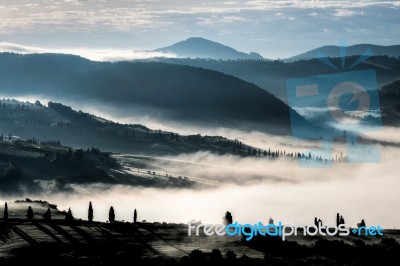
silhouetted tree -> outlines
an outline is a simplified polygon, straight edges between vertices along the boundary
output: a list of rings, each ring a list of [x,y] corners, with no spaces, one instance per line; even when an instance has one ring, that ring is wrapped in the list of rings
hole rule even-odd
[[[344,220],[343,216],[338,213],[337,212],[336,220],[337,226],[342,225],[340,224],[345,224],[345,220]]]
[[[88,220],[89,222],[93,222],[93,217],[94,219],[93,212],[92,204],[90,201],[89,203],[88,216]]]
[[[235,255],[234,251],[230,250],[228,250],[225,255],[226,260],[229,262],[230,262],[236,259],[236,253]]]
[[[360,223],[357,224],[358,228],[362,227],[366,227],[366,225],[364,219],[362,219]]]
[[[227,211],[223,219],[224,224],[227,225],[231,224],[233,223],[233,219],[231,213],[228,211]]]
[[[135,208],[134,213],[134,218],[133,216],[134,223],[137,223],[137,211]]]
[[[51,211],[49,207],[47,210],[43,215],[44,220],[48,221],[51,220]]]
[[[115,222],[115,214],[114,209],[111,205],[109,212],[109,222],[111,222],[111,223]]]
[[[7,221],[8,219],[8,207],[7,203],[5,203],[4,214],[4,221]]]
[[[210,261],[212,265],[221,265],[223,261],[223,257],[220,250],[218,249],[213,249],[210,254],[209,259],[210,257]]]
[[[194,249],[196,250],[192,250],[189,254],[189,258],[190,257],[193,263],[195,263],[195,265],[205,265],[206,263],[206,257],[203,251],[202,251],[198,249]]]
[[[340,224],[345,224],[345,221],[342,215],[340,215],[340,219],[339,220]]]
[[[69,208],[67,213],[65,219],[67,222],[73,222],[74,220],[73,212],[72,214],[71,208]]]
[[[30,207],[32,206],[29,206],[27,212],[27,218],[28,220],[32,220],[34,216],[34,213],[32,208]]]

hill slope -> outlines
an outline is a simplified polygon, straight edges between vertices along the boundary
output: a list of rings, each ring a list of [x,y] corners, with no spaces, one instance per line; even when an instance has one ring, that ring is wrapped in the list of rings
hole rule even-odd
[[[287,236],[287,241],[283,241],[278,237],[271,237],[255,236],[249,241],[245,241],[246,236],[232,235],[234,236],[212,234],[206,235],[201,228],[199,233],[188,235],[188,224],[156,223],[143,222],[132,223],[124,221],[111,223],[91,222],[79,220],[68,222],[63,219],[61,215],[47,222],[39,217],[49,205],[52,213],[63,214],[54,205],[41,201],[28,200],[10,203],[10,212],[16,211],[24,213],[29,205],[37,212],[33,221],[28,221],[20,218],[10,217],[9,221],[0,223],[0,261],[2,265],[77,265],[198,265],[297,265],[300,261],[307,265],[336,265],[340,264],[363,265],[372,262],[379,264],[383,259],[384,265],[397,265],[399,258],[399,236],[399,230],[384,230],[384,237],[376,236],[331,236],[328,240],[321,235],[313,236],[304,236],[301,228],[297,236]]]
[[[49,102],[48,107],[44,106],[39,103],[34,104],[12,100],[3,100],[0,100],[0,134],[7,138],[10,133],[16,140],[16,136],[22,139],[35,139],[39,141],[55,140],[59,141],[63,144],[77,148],[94,146],[109,152],[128,153],[132,153],[146,155],[174,155],[182,153],[188,153],[200,151],[209,151],[213,153],[228,154],[233,153],[232,146],[224,145],[233,141],[220,136],[182,135],[172,132],[161,131],[157,129],[153,130],[142,125],[134,124],[121,124],[79,111],[75,111],[70,107],[57,103]],[[243,142],[243,150],[248,149]],[[10,156],[9,151],[6,155]],[[0,149],[0,153],[4,150]]]
[[[400,122],[399,118],[400,116],[400,80],[398,80],[382,88],[379,95],[380,99],[382,113],[383,121],[388,124],[399,126]]]
[[[224,61],[212,60],[190,59],[158,59],[159,61],[177,64],[182,64],[196,67],[200,67],[217,71],[238,77],[249,82],[254,83],[283,101],[287,102],[286,87],[286,81],[293,78],[304,77],[319,75],[334,74],[340,72],[346,72],[348,68],[360,57],[356,56],[346,57],[345,71],[339,68],[336,70],[325,65],[317,59],[309,60],[304,60],[293,62],[269,61]],[[391,58],[383,56],[375,56],[370,58],[366,61],[351,69],[354,70],[375,69],[377,76],[378,88],[382,87],[400,78],[400,59],[396,58]],[[341,65],[340,58],[332,58],[331,60],[336,67]]]
[[[221,59],[225,60],[232,59],[230,60],[241,59],[263,59],[262,56],[254,52],[248,54],[246,53],[240,52],[228,46],[202,38],[198,37],[193,37],[186,40],[179,42],[167,47],[159,48],[153,51],[159,52],[172,53],[178,56],[176,57],[191,58],[200,58]]]
[[[61,100],[66,99],[84,104],[99,102],[99,109],[108,107],[126,115],[133,114],[140,116],[149,116],[179,122],[188,122],[203,126],[250,127],[271,132],[288,133],[290,128],[289,109],[284,103],[255,85],[231,76],[217,72],[193,67],[153,62],[141,62],[131,63],[127,62],[109,63],[93,62],[79,57],[67,55],[46,54],[21,55],[4,53],[0,55],[0,89],[3,94],[12,96],[29,95],[43,95]]]
[[[347,47],[347,56],[355,56],[362,55],[366,50],[370,49],[373,55],[378,56],[400,57],[400,45],[385,46],[368,44],[358,44]],[[327,46],[323,46],[306,52],[286,59],[285,61],[294,62],[292,61],[304,60],[315,59],[318,52],[322,53],[328,57],[340,57],[340,46],[329,45]]]

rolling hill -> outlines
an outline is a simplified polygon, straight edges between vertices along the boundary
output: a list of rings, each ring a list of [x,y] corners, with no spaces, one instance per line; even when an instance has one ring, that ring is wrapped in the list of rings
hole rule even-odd
[[[236,128],[256,129],[273,133],[287,134],[290,130],[289,109],[283,102],[259,87],[235,77],[209,70],[181,65],[155,62],[122,62],[114,63],[90,61],[77,56],[54,54],[42,54],[22,55],[3,52],[0,56],[0,91],[5,95],[17,96],[32,95],[43,95],[61,100],[67,99],[83,105],[94,102],[98,103],[98,107],[107,110],[116,110],[115,113],[133,114],[137,116],[148,116],[159,119],[210,127],[221,126]]]
[[[188,225],[184,223],[148,222],[144,221],[133,223],[129,221],[101,222],[76,219],[69,221],[65,220],[66,211],[60,211],[56,205],[40,200],[27,199],[9,202],[10,216],[7,221],[2,220],[0,224],[0,261],[1,265],[62,265],[144,265],[148,266],[165,265],[247,265],[330,265],[347,264],[358,265],[373,264],[396,265],[399,259],[399,231],[394,229],[384,229],[384,237],[371,235],[363,236],[352,234],[348,236],[333,235],[327,239],[320,235],[314,236],[304,236],[301,227],[298,234],[287,236],[287,240],[282,241],[280,236],[268,236],[257,235],[249,241],[245,240],[246,235],[218,235],[213,232],[205,234],[202,228],[195,235],[194,228],[188,236]],[[25,215],[29,205],[36,212],[33,220],[27,220]],[[41,216],[49,208],[53,216],[48,220],[44,220]]]
[[[345,69],[340,69],[341,63],[340,58],[330,58],[335,66],[339,66],[337,70],[330,67],[315,59],[309,60],[302,60],[294,62],[242,60],[230,61],[209,60],[195,59],[175,59],[171,58],[165,59],[157,59],[158,61],[167,63],[180,64],[203,68],[221,72],[226,74],[235,76],[247,81],[253,83],[272,94],[284,102],[287,102],[286,83],[288,79],[311,76],[332,74],[349,71],[348,68],[360,57],[356,56],[346,57]],[[369,69],[375,70],[377,75],[378,89],[400,78],[400,59],[398,58],[383,56],[375,56],[370,58],[366,61],[353,68],[351,71]]]
[[[383,87],[380,91],[380,101],[382,113],[383,123],[398,126],[400,125],[400,119],[399,121],[400,113],[400,79],[388,85]]]
[[[89,147],[97,147],[108,152],[125,153],[132,153],[146,155],[174,155],[202,151],[207,151],[220,154],[241,154],[232,150],[232,146],[226,144],[234,142],[221,136],[203,136],[199,134],[185,135],[149,128],[139,124],[121,124],[79,111],[75,111],[70,107],[59,103],[49,102],[47,107],[38,102],[33,103],[4,99],[0,103],[0,133],[7,142],[9,134],[16,140],[21,139],[26,140],[30,139],[39,141],[55,140],[60,141],[62,144],[76,148]],[[242,150],[246,150],[248,146],[243,143]]]
[[[237,140],[228,139],[221,136],[181,135],[176,133],[150,129],[142,125],[134,124],[121,124],[79,111],[59,103],[49,102],[46,107],[37,100],[36,104],[9,99],[1,99],[0,107],[0,196],[19,195],[30,195],[40,193],[67,192],[88,193],[104,190],[103,186],[96,188],[92,184],[99,184],[107,186],[117,185],[184,188],[194,187],[199,188],[219,185],[219,181],[207,176],[195,175],[188,168],[205,167],[188,162],[165,159],[166,156],[204,152],[241,157],[260,157],[268,161],[285,158],[293,159],[293,154],[284,153],[274,150],[262,150]]]
[[[358,44],[347,47],[347,56],[358,56],[363,54],[366,50],[371,49],[373,56],[377,56],[400,57],[400,45],[383,46],[379,45],[367,44]],[[327,46],[323,46],[306,52],[286,59],[284,61],[291,62],[302,60],[316,59],[318,51],[322,53],[327,57],[340,57],[340,46],[328,45]]]
[[[282,150],[261,149],[247,145],[241,141],[229,139],[220,136],[182,135],[176,133],[150,129],[142,125],[120,124],[87,113],[74,111],[71,107],[49,101],[48,108],[37,101],[35,104],[2,98],[0,106],[0,196],[21,195],[28,193],[90,191],[97,191],[93,184],[162,187],[206,187],[220,185],[219,180],[206,174],[193,173],[193,169],[203,169],[204,166],[182,160],[169,160],[164,156],[170,156],[195,153],[220,154],[241,157],[253,157],[262,158],[267,162],[279,159],[288,160],[305,160],[306,155],[290,153]],[[248,175],[248,180],[262,177],[257,175]],[[228,171],[227,177],[232,178]]]
[[[213,153],[232,154],[241,155],[239,148],[247,151],[248,146],[243,143],[236,145],[236,149],[232,149],[234,141],[219,136],[181,135],[175,133],[149,129],[141,125],[123,125],[81,112],[76,112],[69,107],[58,103],[48,103],[49,107],[45,107],[38,102],[34,104],[12,100],[2,100],[0,106],[0,132],[8,132],[0,135],[0,196],[33,194],[47,192],[72,192],[93,191],[92,184],[122,184],[134,186],[169,187],[189,187],[200,183],[178,176],[166,175],[165,170],[152,167],[151,163],[136,163],[133,170],[122,163],[124,156],[117,157],[109,152],[122,152],[139,154],[160,155],[187,153],[199,151],[208,151]],[[99,148],[108,152],[101,152]]]

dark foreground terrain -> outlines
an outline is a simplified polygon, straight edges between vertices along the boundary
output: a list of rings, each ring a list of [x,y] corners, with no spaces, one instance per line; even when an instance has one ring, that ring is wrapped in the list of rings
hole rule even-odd
[[[270,237],[255,238],[251,241],[244,241],[241,237],[217,236],[188,236],[186,224],[112,222],[110,223],[90,222],[78,220],[70,221],[65,220],[66,212],[57,211],[56,206],[40,201],[11,203],[9,221],[0,220],[0,265],[154,265],[399,265],[400,257],[399,232],[395,230],[384,230],[384,237],[361,237],[351,236],[343,238],[301,237],[291,238],[287,241],[281,241],[280,238]],[[31,220],[16,217],[22,215],[25,206],[30,205],[36,210],[44,210],[50,205],[53,219],[45,221],[42,217],[36,216]]]

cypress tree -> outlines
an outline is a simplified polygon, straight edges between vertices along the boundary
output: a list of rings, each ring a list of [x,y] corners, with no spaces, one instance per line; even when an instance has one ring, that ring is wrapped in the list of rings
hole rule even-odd
[[[4,216],[4,221],[7,221],[8,219],[8,207],[7,203],[5,203]]]
[[[109,212],[109,222],[111,223],[115,222],[115,212],[113,207],[111,205]]]
[[[134,213],[134,218],[133,216],[134,223],[137,223],[137,211],[135,208]]]
[[[93,217],[94,219],[93,212],[92,204],[90,201],[89,203],[88,216],[88,220],[90,223],[93,222]]]

